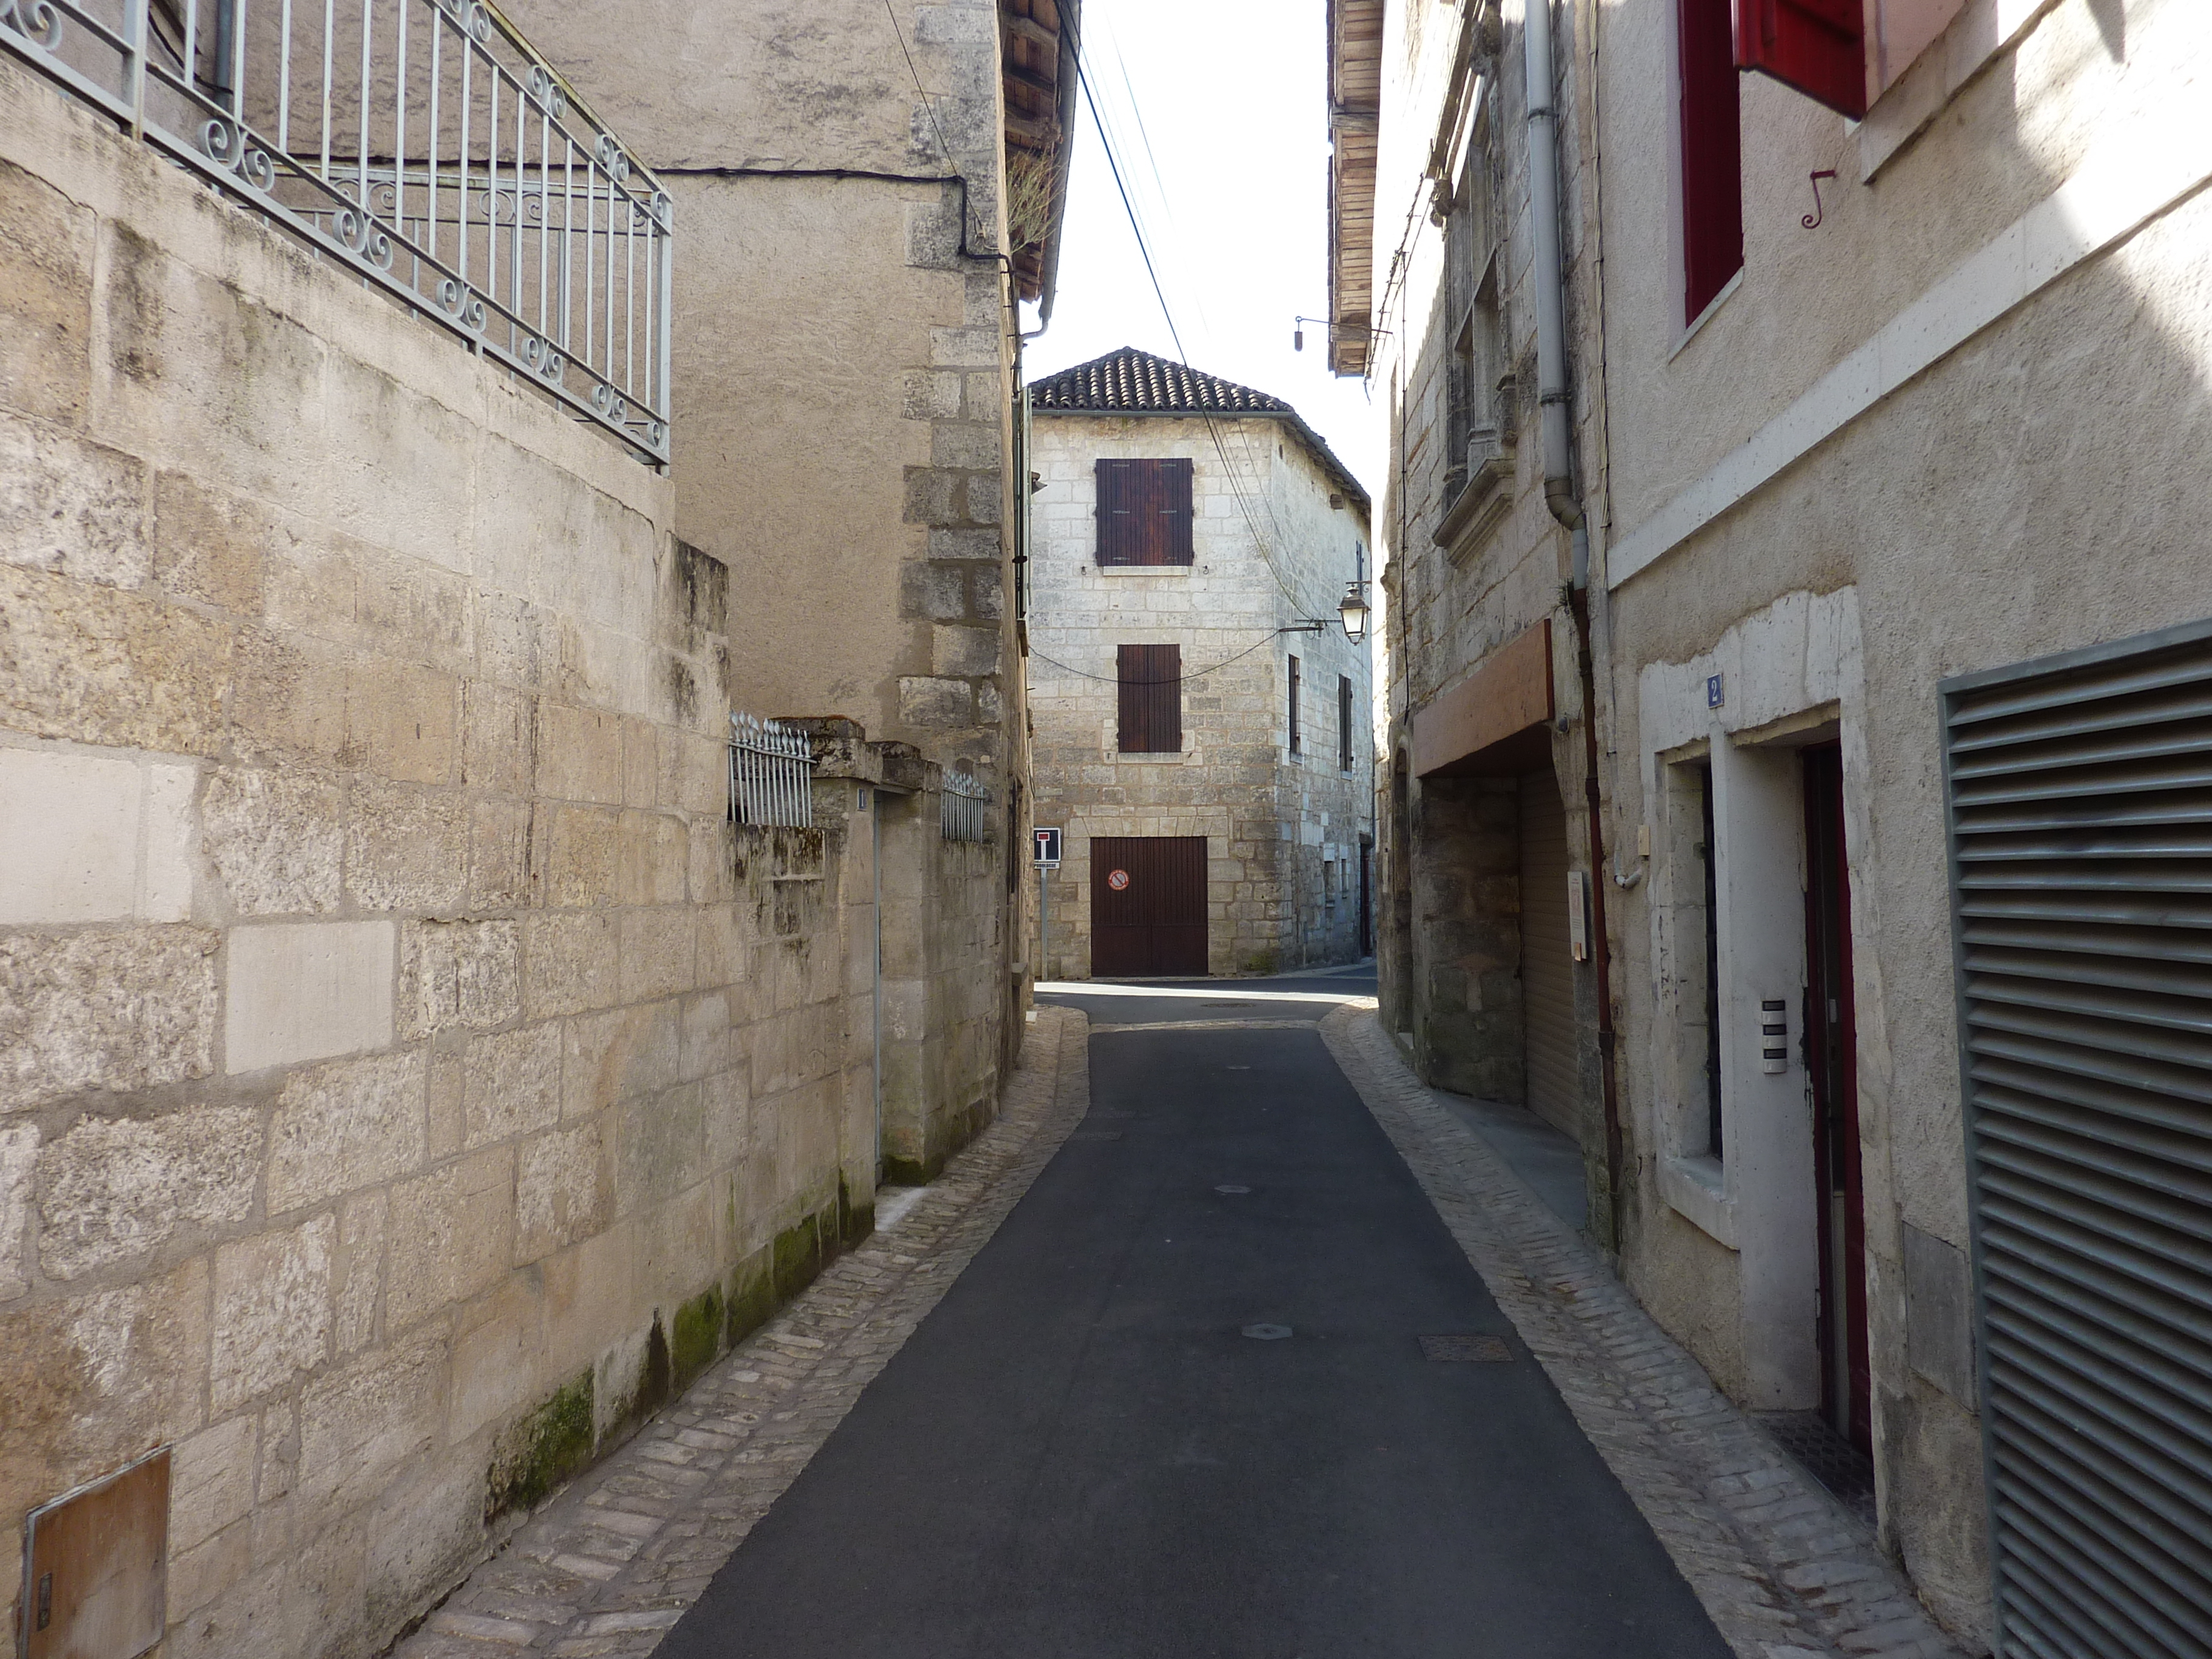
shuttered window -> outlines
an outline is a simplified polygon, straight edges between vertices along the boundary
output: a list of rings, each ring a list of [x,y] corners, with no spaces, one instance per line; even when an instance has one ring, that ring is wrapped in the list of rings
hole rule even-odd
[[[1095,462],[1098,526],[1097,562],[1100,565],[1188,565],[1193,562],[1193,463],[1188,459],[1101,459]]]
[[[1677,0],[1686,323],[1697,319],[1744,263],[1740,106],[1729,0]]]
[[[1340,676],[1339,681],[1338,717],[1339,736],[1339,763],[1342,769],[1350,770],[1353,764],[1353,749],[1352,734],[1353,705],[1352,684],[1348,677]]]
[[[1180,646],[1171,645],[1122,645],[1117,647],[1118,709],[1118,747],[1123,753],[1179,753],[1182,750]]]
[[[1971,1224],[1975,1246],[2000,1653],[2198,1656],[2212,1646],[2212,623],[1947,683],[1942,690]]]
[[[1302,736],[1300,727],[1301,668],[1298,658],[1292,654],[1288,659],[1286,696],[1288,750],[1291,754],[1297,755],[1302,751]]]
[[[1863,0],[1737,0],[1735,21],[1735,61],[1739,67],[1761,71],[1813,99],[1855,119],[1863,116],[1867,106]]]

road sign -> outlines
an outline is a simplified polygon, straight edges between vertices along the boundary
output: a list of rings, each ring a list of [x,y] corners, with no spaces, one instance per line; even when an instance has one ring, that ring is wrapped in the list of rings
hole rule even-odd
[[[1062,830],[1059,828],[1037,827],[1033,831],[1033,863],[1040,869],[1059,868],[1061,861]]]
[[[1117,892],[1126,890],[1130,884],[1130,877],[1126,870],[1117,868],[1111,871],[1108,877],[1108,884],[1110,889]]]

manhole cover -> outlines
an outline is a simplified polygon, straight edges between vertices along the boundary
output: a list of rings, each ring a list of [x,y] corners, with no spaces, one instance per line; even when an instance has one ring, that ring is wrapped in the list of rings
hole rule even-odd
[[[1087,1131],[1073,1133],[1068,1139],[1076,1141],[1115,1141],[1122,1138],[1121,1131]]]
[[[1251,1003],[1245,1001],[1229,1000],[1227,1001],[1208,1001],[1204,1003],[1202,1006],[1216,1008],[1241,1008],[1253,1006]]]
[[[1437,1363],[1504,1363],[1511,1361],[1513,1355],[1505,1338],[1493,1334],[1467,1333],[1422,1335],[1418,1339],[1425,1359]]]
[[[1101,1110],[1095,1109],[1086,1114],[1086,1120],[1094,1121],[1126,1121],[1133,1119],[1136,1115],[1135,1112],[1127,1111]]]
[[[1249,1186],[1231,1183],[1218,1184],[1213,1190],[1218,1194],[1227,1195],[1243,1195],[1249,1194],[1252,1189]]]
[[[1243,1327],[1241,1334],[1247,1338],[1262,1340],[1277,1340],[1289,1338],[1293,1334],[1292,1328],[1285,1325],[1272,1323],[1255,1323]]]

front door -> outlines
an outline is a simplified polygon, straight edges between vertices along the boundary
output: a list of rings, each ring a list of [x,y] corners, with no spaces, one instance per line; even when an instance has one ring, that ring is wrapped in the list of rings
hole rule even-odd
[[[1092,975],[1098,977],[1202,976],[1207,974],[1206,841],[1201,837],[1096,837],[1091,842]]]
[[[1850,884],[1844,840],[1841,746],[1826,743],[1804,750],[1806,845],[1808,849],[1806,1054],[1813,1094],[1820,1252],[1820,1326],[1824,1414],[1835,1431],[1871,1455],[1870,1378],[1850,917]]]

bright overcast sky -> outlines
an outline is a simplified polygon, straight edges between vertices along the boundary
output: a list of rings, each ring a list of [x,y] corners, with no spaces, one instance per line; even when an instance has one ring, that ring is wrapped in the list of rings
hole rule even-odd
[[[1293,317],[1327,315],[1327,126],[1324,0],[1084,0],[1085,64],[1191,366],[1288,399],[1374,493],[1382,471],[1380,434],[1361,380],[1335,379],[1326,367],[1326,326],[1307,326],[1304,352],[1293,351]],[[1029,347],[1028,374],[1037,378],[1128,344],[1171,358],[1182,356],[1163,317],[1088,109],[1080,106],[1055,309],[1049,331]]]

